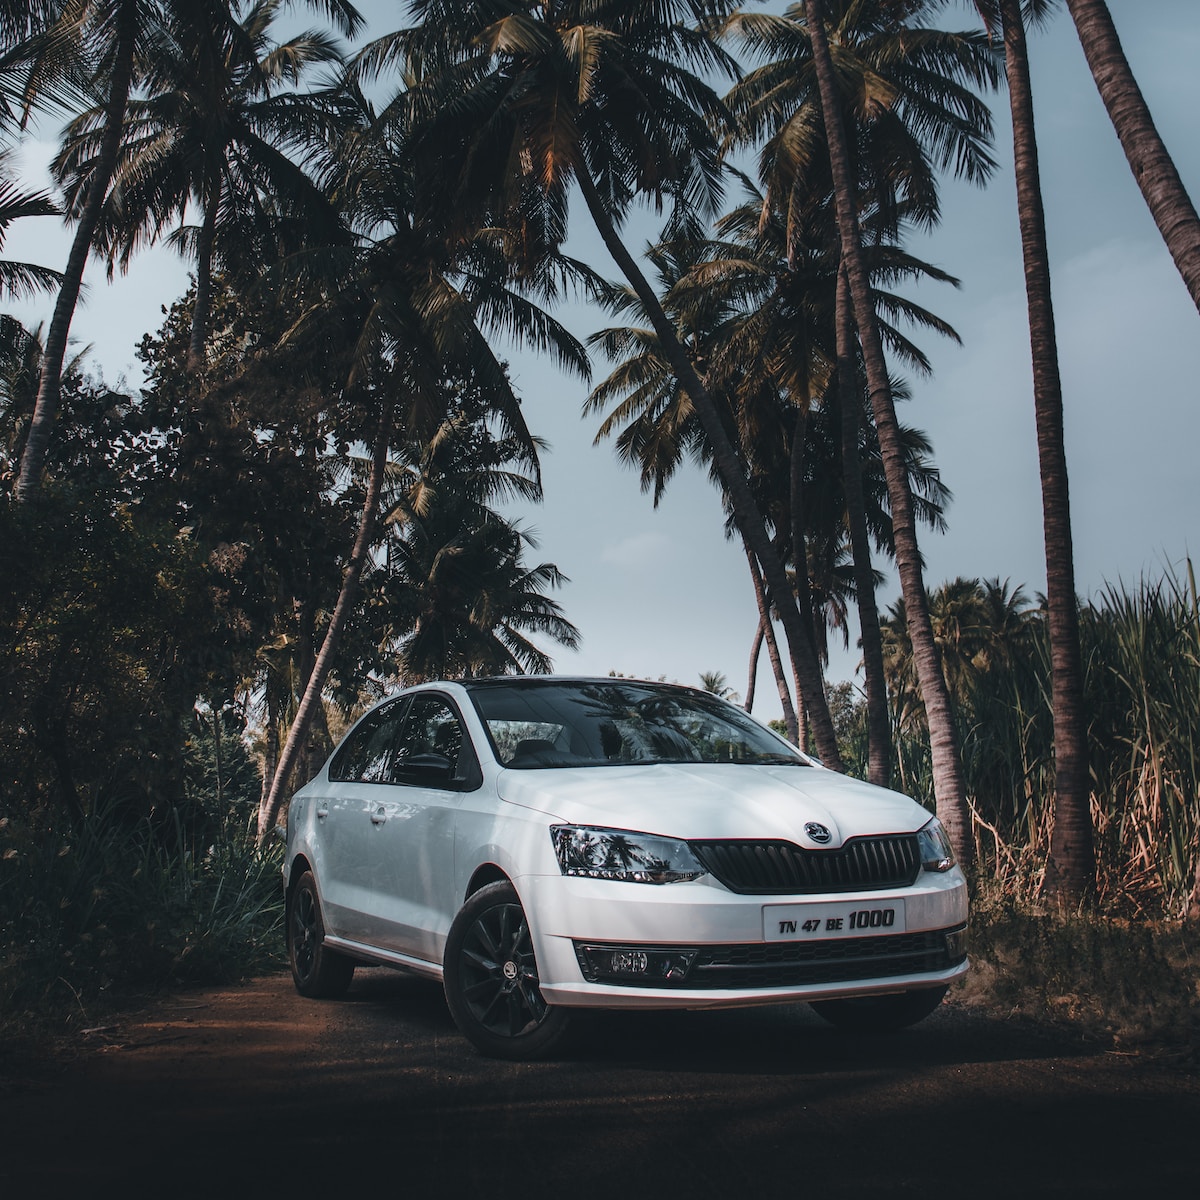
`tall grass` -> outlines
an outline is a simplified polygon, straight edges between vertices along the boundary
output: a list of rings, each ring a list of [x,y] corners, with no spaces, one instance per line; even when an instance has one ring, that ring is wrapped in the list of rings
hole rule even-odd
[[[1080,609],[1092,783],[1091,803],[1098,861],[1098,890],[1101,910],[1118,915],[1177,917],[1185,910],[1200,856],[1200,624],[1194,575],[1189,562],[1184,580],[1169,569],[1160,580],[1109,586]],[[1008,637],[999,653],[985,630],[976,631],[965,660],[959,658],[954,699],[982,874],[1019,899],[1034,900],[1041,883],[1053,817],[1054,768],[1048,636],[1043,612],[1029,607],[1018,638]],[[894,721],[897,747],[896,785],[931,803],[932,783],[927,734],[919,712],[893,684],[906,719]]]
[[[1187,589],[1172,575],[1131,593],[1109,586],[1100,605],[1087,610],[1089,701],[1093,718],[1092,747],[1110,747],[1110,753],[1093,752],[1093,816],[1102,866],[1100,882],[1103,893],[1150,909],[1161,908],[1175,916],[1185,908],[1195,874],[1200,817],[1200,619],[1197,615],[1195,581],[1189,564]]]
[[[101,816],[91,816],[80,828],[56,830],[30,818],[0,818],[0,1026],[36,1019],[88,1022],[108,996],[183,984],[228,980],[280,961],[282,905],[278,850],[256,853],[248,831],[227,827],[200,844],[191,841],[178,820],[157,829],[145,820],[132,826]]]

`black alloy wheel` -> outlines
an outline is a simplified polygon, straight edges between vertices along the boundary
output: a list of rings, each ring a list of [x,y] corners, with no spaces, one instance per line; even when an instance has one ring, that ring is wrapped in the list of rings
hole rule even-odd
[[[448,1006],[459,1029],[481,1052],[492,1057],[520,1060],[543,1056],[562,1040],[569,1022],[568,1011],[547,1004],[541,994],[529,926],[515,889],[507,881],[488,885],[471,896],[456,917],[448,935],[444,968],[444,982]]]
[[[354,961],[326,947],[324,943],[324,927],[314,878],[311,872],[305,870],[288,895],[286,920],[288,955],[295,986],[302,995],[315,998],[335,998],[344,994],[350,985],[355,966]]]

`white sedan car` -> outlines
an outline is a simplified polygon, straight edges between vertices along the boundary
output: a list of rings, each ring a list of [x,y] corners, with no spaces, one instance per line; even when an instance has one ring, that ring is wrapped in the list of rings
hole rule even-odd
[[[357,963],[398,966],[442,981],[451,1013],[462,1032],[485,1054],[513,1059],[544,1055],[561,1039],[576,1008],[703,1008],[804,1001],[839,1026],[872,1028],[909,1025],[935,1010],[951,981],[966,972],[967,888],[940,824],[911,799],[824,769],[738,708],[703,691],[618,678],[509,677],[417,686],[378,704],[353,727],[316,778],[293,797],[288,818],[285,874],[289,955],[296,987],[307,996],[344,993]]]

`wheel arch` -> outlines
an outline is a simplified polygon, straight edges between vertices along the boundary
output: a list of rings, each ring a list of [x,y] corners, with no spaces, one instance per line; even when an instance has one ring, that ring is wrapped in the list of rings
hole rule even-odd
[[[315,873],[307,857],[302,853],[296,855],[290,864],[285,891],[285,900],[289,899],[300,877],[307,871],[313,873],[315,881]]]
[[[464,903],[469,898],[484,887],[497,882],[506,882],[512,884],[512,879],[501,867],[494,863],[488,862],[477,867],[471,876],[462,899]]]

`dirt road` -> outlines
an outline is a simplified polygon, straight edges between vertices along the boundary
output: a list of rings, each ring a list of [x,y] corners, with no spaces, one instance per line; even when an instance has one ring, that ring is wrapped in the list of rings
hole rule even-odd
[[[704,1014],[613,1015],[589,1021],[586,1036],[568,1057],[546,1064],[504,1064],[480,1058],[455,1031],[436,985],[384,971],[360,971],[346,1001],[318,1002],[297,997],[287,976],[266,977],[244,987],[181,994],[89,1035],[77,1057],[43,1072],[0,1075],[0,1196],[156,1195],[225,1198],[244,1195],[341,1196],[383,1184],[391,1196],[590,1197],[860,1197],[955,1193],[974,1197],[1195,1195],[1200,1168],[1200,1081],[1179,1061],[1113,1054],[947,1006],[926,1023],[900,1036],[865,1039],[838,1034],[801,1007]]]

